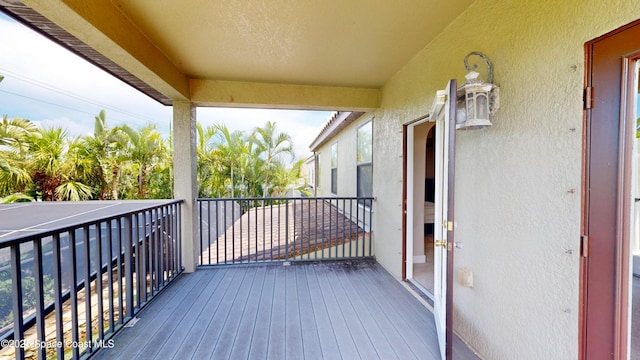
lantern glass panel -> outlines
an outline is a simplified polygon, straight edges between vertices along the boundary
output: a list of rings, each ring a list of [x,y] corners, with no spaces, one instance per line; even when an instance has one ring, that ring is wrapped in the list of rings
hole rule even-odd
[[[466,114],[467,114],[466,121],[475,119],[474,99],[474,95],[473,92],[469,92],[468,94],[467,92],[467,105]]]
[[[459,96],[457,97],[456,110],[456,123],[459,124],[463,124],[466,120],[466,103],[465,96]]]
[[[479,92],[476,97],[477,117],[479,119],[488,119],[489,109],[487,94],[483,92]]]

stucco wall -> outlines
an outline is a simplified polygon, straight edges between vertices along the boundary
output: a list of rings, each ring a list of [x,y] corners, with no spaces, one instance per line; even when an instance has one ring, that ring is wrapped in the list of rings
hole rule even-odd
[[[458,132],[456,162],[456,238],[464,247],[456,252],[455,268],[466,267],[474,271],[474,288],[454,286],[456,332],[486,359],[576,359],[578,352],[578,320],[582,97],[585,42],[640,17],[638,1],[520,1],[478,0],[408,64],[383,89],[382,108],[374,114],[374,194],[376,198],[376,255],[379,262],[397,277],[401,274],[402,124],[427,113],[436,90],[443,88],[450,78],[464,79],[463,57],[471,51],[482,51],[493,60],[496,81],[501,87],[501,108],[491,128],[477,131]]]
[[[357,171],[356,166],[357,131],[359,127],[372,119],[372,115],[365,114],[344,129],[329,141],[319,148],[316,152],[320,154],[320,185],[318,188],[318,196],[331,196],[331,145],[338,143],[338,191],[337,196],[348,197],[355,197],[357,193],[356,175]],[[376,149],[374,144],[373,152],[375,157]],[[373,168],[375,172],[376,165],[374,160]]]

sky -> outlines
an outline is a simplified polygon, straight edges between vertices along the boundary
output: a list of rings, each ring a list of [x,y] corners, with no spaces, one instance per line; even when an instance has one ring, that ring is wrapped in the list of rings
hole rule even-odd
[[[93,133],[94,118],[103,108],[106,112],[107,123],[112,127],[126,123],[136,128],[152,123],[156,124],[159,131],[168,136],[172,113],[172,109],[159,103],[151,98],[0,12],[0,74],[6,78],[0,83],[0,115],[29,119],[43,127],[60,127],[67,130],[70,136],[89,135]],[[293,138],[296,157],[301,160],[311,155],[308,148],[332,113],[325,111],[308,111],[218,108],[197,108],[197,120],[204,126],[220,123],[225,124],[231,130],[249,131],[270,121],[276,122],[277,130],[288,133]]]

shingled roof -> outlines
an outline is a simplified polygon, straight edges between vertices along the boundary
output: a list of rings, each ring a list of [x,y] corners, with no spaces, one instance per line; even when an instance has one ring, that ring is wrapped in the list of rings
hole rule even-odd
[[[363,112],[353,112],[335,111],[325,124],[320,132],[314,140],[309,146],[310,150],[314,152],[322,145],[333,138],[336,135],[343,129],[352,123],[365,113]]]
[[[294,201],[288,205],[279,205],[251,208],[240,217],[203,252],[202,259],[211,259],[210,264],[284,259],[298,256],[316,258],[311,254],[317,251],[332,248],[327,255],[331,257],[349,257],[356,255],[353,246],[347,246],[350,242],[370,235],[364,229],[344,215],[335,205],[325,200]]]

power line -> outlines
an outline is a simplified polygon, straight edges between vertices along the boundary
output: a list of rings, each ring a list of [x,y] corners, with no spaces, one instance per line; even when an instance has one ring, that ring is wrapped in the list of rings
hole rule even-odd
[[[8,74],[14,77],[18,80],[49,90],[68,97],[107,109],[134,117],[142,118],[152,122],[157,121],[147,116],[131,112],[127,110],[116,107],[93,100],[73,93],[55,86],[21,75],[5,69],[1,68],[0,69],[4,74]],[[39,100],[33,99],[39,101]]]
[[[36,98],[20,94],[5,90],[0,90],[0,92],[9,94],[15,96],[20,97],[39,102],[58,107],[78,112],[90,115],[95,117],[97,114],[62,105],[56,103],[50,102]],[[116,118],[116,122],[118,121],[123,122],[127,122]]]

